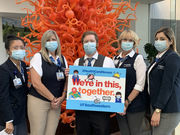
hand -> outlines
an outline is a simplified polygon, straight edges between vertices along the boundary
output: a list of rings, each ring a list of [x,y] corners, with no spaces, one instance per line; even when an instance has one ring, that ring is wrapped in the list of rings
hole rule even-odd
[[[58,100],[59,99],[55,98],[51,101],[51,108],[54,109],[58,109]]]
[[[160,113],[158,113],[154,111],[154,112],[151,119],[151,126],[155,127],[159,125],[160,119]]]
[[[6,123],[5,133],[6,132],[8,134],[12,134],[14,129],[14,127],[12,122],[8,122],[10,123]]]
[[[70,69],[68,68],[66,68],[64,74],[65,72],[65,76],[68,77]]]
[[[124,113],[117,113],[123,116],[126,115],[126,111],[128,107],[129,104],[127,100],[125,100]]]

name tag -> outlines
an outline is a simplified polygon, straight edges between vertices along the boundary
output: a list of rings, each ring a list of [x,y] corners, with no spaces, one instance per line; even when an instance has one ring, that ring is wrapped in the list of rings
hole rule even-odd
[[[22,86],[22,84],[21,79],[16,77],[17,78],[13,79],[13,82],[16,89],[17,89]]]
[[[157,69],[164,69],[164,66],[160,65],[159,66],[158,64]]]
[[[64,80],[64,73],[59,71],[57,73],[56,71],[56,76],[58,81],[62,80],[63,78]]]
[[[131,67],[131,64],[124,64],[123,67]]]

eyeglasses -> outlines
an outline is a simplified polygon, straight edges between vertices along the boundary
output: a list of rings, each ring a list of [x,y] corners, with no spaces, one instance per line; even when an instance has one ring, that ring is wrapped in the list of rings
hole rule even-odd
[[[131,42],[134,42],[134,40],[125,38],[121,40],[126,42],[128,41]]]

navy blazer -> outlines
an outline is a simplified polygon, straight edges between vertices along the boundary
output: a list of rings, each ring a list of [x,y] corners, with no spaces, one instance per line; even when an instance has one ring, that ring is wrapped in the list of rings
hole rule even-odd
[[[173,51],[169,49],[165,53],[157,62],[150,72],[149,75],[149,80],[150,98],[150,102],[152,106],[154,109],[157,108],[162,109],[162,112],[167,113],[180,112],[180,58],[178,54],[177,54]],[[149,71],[149,69],[154,62],[153,62],[148,69]],[[147,86],[146,89],[147,91]]]
[[[24,121],[22,120],[25,120],[26,108],[27,95],[28,91],[27,82],[28,79],[27,74],[26,65],[25,63],[21,61],[21,64],[23,68],[24,72],[25,82],[23,80],[22,76],[20,72],[11,60],[8,57],[8,60],[1,65],[0,66],[0,124],[1,126],[5,126],[5,123],[10,120],[13,120],[13,124],[15,125],[20,123]],[[20,78],[22,82],[22,86],[21,87],[16,89],[14,86],[13,81],[13,80],[15,77],[14,71],[18,72],[17,73],[17,78]]]

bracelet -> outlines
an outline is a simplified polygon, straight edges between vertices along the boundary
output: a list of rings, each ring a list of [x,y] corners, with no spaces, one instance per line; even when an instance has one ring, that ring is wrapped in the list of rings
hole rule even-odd
[[[127,97],[128,104],[131,104],[131,102]]]

